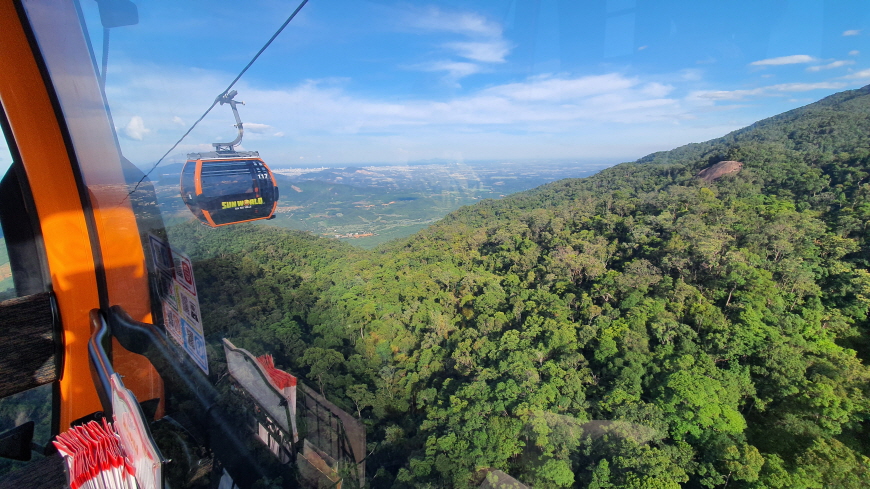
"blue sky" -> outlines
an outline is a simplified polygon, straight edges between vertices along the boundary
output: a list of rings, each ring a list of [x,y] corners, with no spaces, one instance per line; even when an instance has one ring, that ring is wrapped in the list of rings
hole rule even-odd
[[[244,149],[256,149],[273,166],[399,163],[436,159],[456,161],[566,158],[628,161],[652,152],[717,137],[760,119],[815,101],[832,93],[870,84],[870,2],[838,0],[719,1],[603,0],[468,0],[464,1],[312,0],[236,87],[246,128]],[[237,2],[191,0],[139,2],[140,24],[112,30],[107,92],[124,153],[142,167],[157,160],[205,109],[295,7],[295,2],[264,0]],[[209,149],[209,142],[233,139],[232,117],[228,107],[218,107],[191,133],[172,158],[177,161],[188,151]],[[101,38],[95,2],[81,3],[99,59]]]

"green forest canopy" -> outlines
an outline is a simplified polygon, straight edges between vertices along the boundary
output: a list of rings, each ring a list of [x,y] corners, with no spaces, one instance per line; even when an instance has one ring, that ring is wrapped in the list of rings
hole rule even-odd
[[[214,231],[191,223],[168,230],[172,239],[195,257],[210,358],[222,358],[217,344],[223,336],[256,354],[273,353],[278,365],[299,375],[368,425],[371,454],[367,462],[371,487],[467,487],[480,481],[485,468],[501,469],[533,487],[646,488],[694,487],[775,488],[866,487],[870,481],[868,308],[870,299],[870,88],[864,87],[767,119],[718,139],[658,153],[608,169],[590,178],[563,180],[500,200],[464,207],[412,237],[368,251],[298,232],[247,224]],[[743,170],[707,184],[696,176],[699,171],[725,159],[743,162]]]

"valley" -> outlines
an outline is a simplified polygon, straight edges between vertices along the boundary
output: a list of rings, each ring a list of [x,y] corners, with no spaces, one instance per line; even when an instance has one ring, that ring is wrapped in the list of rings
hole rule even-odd
[[[510,194],[530,189],[556,180],[589,176],[613,163],[607,162],[558,161],[484,162],[464,164],[441,162],[427,162],[419,164],[325,168],[291,168],[274,165],[273,169],[280,191],[280,199],[272,225],[310,232],[318,236],[346,240],[359,247],[371,248],[381,243],[411,235],[459,208],[486,199],[500,199]],[[178,197],[178,180],[182,165],[174,164],[160,168],[155,183],[163,214],[170,223],[183,222],[192,216]]]

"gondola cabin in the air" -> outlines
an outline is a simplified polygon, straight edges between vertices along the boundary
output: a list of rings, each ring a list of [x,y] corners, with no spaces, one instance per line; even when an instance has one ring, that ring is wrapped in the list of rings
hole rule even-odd
[[[234,152],[230,154],[214,152],[189,154],[181,178],[181,187],[182,199],[194,215],[202,222],[213,227],[261,219],[268,219],[272,217],[278,202],[278,190],[273,176],[266,164],[260,159],[257,152]]]
[[[277,206],[279,194],[278,188],[273,175],[256,151],[235,151],[243,136],[243,126],[236,108],[237,101],[233,100],[237,91],[233,91],[219,98],[221,104],[227,103],[231,105],[236,121],[239,134],[235,140],[229,143],[213,143],[215,152],[190,153],[181,174],[181,195],[184,202],[195,216],[203,223],[214,227],[262,219],[271,219]]]

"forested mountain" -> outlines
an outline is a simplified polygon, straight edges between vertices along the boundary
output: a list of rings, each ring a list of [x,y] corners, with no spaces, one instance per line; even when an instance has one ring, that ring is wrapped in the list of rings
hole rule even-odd
[[[466,487],[479,482],[484,468],[498,468],[535,487],[644,488],[694,487],[773,488],[867,487],[870,483],[870,344],[867,339],[870,326],[870,89],[866,86],[766,120],[718,139],[648,156],[583,179],[560,181],[500,200],[463,208],[412,237],[369,252],[300,233],[247,226],[212,230],[191,223],[168,231],[194,255],[207,335],[214,345],[222,336],[257,353],[272,353],[280,366],[300,375],[368,425],[371,454],[367,463],[371,487]],[[743,162],[743,170],[708,183],[697,177],[698,171],[724,160]],[[209,358],[220,359],[220,350],[212,347]]]

